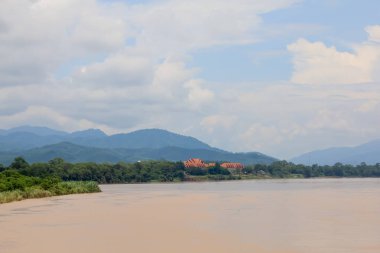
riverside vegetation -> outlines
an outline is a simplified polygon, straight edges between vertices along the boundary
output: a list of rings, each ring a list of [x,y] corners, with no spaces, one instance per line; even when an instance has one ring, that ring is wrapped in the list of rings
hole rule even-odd
[[[0,204],[15,201],[32,198],[40,198],[61,195],[85,193],[101,192],[97,183],[93,181],[64,181],[59,177],[52,175],[46,175],[42,177],[29,176],[21,174],[18,167],[20,165],[24,162],[24,165],[28,165],[23,159],[17,158],[13,164],[8,168],[0,167],[0,192]]]
[[[21,157],[17,157],[10,166],[6,167],[0,164],[0,203],[29,198],[35,198],[67,194],[95,192],[101,191],[96,183],[106,184],[115,183],[136,183],[159,182],[235,180],[246,179],[275,178],[301,178],[324,177],[380,177],[380,163],[373,165],[362,164],[355,166],[338,163],[332,166],[324,166],[314,165],[310,166],[298,165],[284,161],[276,161],[269,165],[258,164],[239,169],[229,170],[222,168],[218,162],[213,167],[205,168],[185,168],[183,162],[157,161],[147,161],[132,163],[118,163],[114,164],[104,163],[69,163],[60,158],[56,158],[46,163],[38,163],[30,164]]]

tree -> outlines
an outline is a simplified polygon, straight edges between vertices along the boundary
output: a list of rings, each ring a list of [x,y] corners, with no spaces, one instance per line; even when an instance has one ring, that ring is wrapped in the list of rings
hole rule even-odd
[[[65,163],[64,159],[60,158],[56,157],[58,158],[55,158],[51,160],[48,162],[49,166],[56,168],[59,167],[63,167],[63,166]]]
[[[217,161],[214,166],[208,169],[208,173],[212,175],[219,174],[221,174],[221,167],[219,163]]]
[[[20,170],[28,168],[29,166],[28,162],[22,157],[16,157],[10,166],[10,168],[17,169],[15,170]]]

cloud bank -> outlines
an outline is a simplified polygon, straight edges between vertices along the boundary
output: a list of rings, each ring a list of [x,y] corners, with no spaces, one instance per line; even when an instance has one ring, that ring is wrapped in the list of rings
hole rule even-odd
[[[272,30],[266,32],[271,36],[262,36],[266,26],[264,15],[302,4],[295,0],[266,1],[254,0],[214,0],[185,2],[177,0],[153,1],[131,4],[124,1],[24,0],[17,1],[3,0],[0,4],[0,116],[0,128],[7,128],[23,124],[42,125],[70,131],[92,128],[100,128],[109,133],[114,133],[142,128],[158,127],[194,136],[221,148],[236,151],[260,151],[281,157],[288,157],[317,147],[321,148],[336,144],[347,145],[379,137],[378,131],[380,110],[379,64],[380,60],[380,25],[363,27],[368,34],[368,39],[361,43],[349,43],[350,50],[339,50],[337,46],[328,46],[323,40],[314,42],[302,36],[291,42],[284,42],[283,53],[291,56],[293,69],[290,80],[275,80],[266,83],[248,82],[220,83],[201,78],[202,69],[191,65],[193,55],[200,50],[211,50],[224,47],[254,45],[268,38],[273,39],[277,32]]]

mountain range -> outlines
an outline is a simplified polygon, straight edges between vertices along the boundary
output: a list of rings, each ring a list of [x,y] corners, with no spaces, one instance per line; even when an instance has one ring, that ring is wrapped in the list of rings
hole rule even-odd
[[[207,161],[221,161],[240,162],[244,164],[269,164],[278,159],[258,152],[236,153],[225,151],[211,146],[193,137],[181,135],[160,129],[145,129],[127,133],[108,135],[98,129],[91,129],[69,133],[44,127],[26,126],[22,126],[0,131],[0,163],[6,165],[10,164],[16,156],[22,156],[29,162],[46,162],[56,157],[60,157],[70,162],[110,162],[115,163],[120,161],[131,162],[142,160],[160,160],[179,161],[191,158],[200,158]],[[300,155],[290,160],[292,163],[310,165],[314,164],[325,165],[332,165],[338,162],[345,164],[351,164],[356,165],[361,163],[374,164],[380,162],[380,139],[353,147],[338,147],[314,151]]]
[[[156,160],[160,159],[164,160],[177,161],[184,160],[195,157],[211,161],[223,161],[240,162],[246,164],[251,164],[260,163],[269,164],[277,159],[257,152],[241,153],[234,153],[215,148],[190,136],[184,136],[160,129],[145,129],[123,134],[108,135],[97,129],[91,129],[69,133],[44,127],[21,126],[7,130],[0,130],[0,163],[7,165],[11,163],[16,156],[22,156],[29,162],[46,162],[56,157],[60,157],[70,162],[111,162],[113,163],[121,161],[130,162],[135,162],[139,160]]]
[[[357,146],[351,147],[337,147],[314,151],[298,156],[290,160],[294,163],[309,165],[315,164],[324,165],[335,165],[333,164],[338,163],[357,165],[363,162],[369,164],[373,164],[380,163],[380,139]]]
[[[132,149],[147,148],[161,148],[171,146],[193,149],[216,149],[192,137],[176,134],[165,130],[157,129],[146,129],[124,134],[107,135],[99,129],[91,129],[69,133],[55,130],[44,127],[39,127],[23,126],[19,127],[0,131],[0,151],[17,151],[40,147],[47,145],[56,144],[60,142],[68,142],[79,145],[91,147],[106,148],[128,148]]]

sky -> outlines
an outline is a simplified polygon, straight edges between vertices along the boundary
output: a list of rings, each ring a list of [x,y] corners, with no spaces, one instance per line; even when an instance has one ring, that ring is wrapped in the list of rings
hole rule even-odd
[[[61,130],[72,131],[97,128],[111,134],[147,128],[160,128],[197,138],[213,146],[235,152],[257,151],[280,158],[287,159],[309,151],[336,146],[354,146],[380,137],[380,0],[195,0],[191,1],[175,0],[0,0],[0,130],[22,125],[45,126]]]

